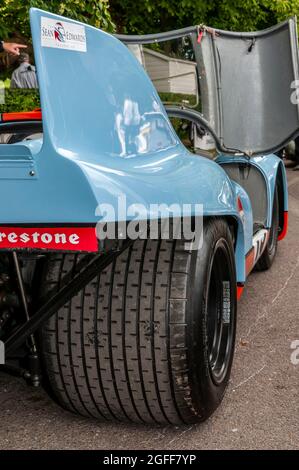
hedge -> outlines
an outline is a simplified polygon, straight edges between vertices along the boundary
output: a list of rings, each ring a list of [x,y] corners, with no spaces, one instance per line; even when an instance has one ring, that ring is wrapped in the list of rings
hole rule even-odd
[[[30,111],[40,107],[40,102],[39,91],[30,89],[29,90],[21,89],[9,89],[5,88],[5,103],[0,105],[0,113],[13,112]]]
[[[30,111],[40,107],[40,99],[38,90],[14,89],[5,88],[5,103],[0,105],[0,113],[11,112]],[[160,93],[160,96],[163,102],[173,103],[184,103],[184,101],[189,103],[189,106],[196,106],[196,97],[193,95],[188,95],[168,93]],[[200,110],[200,103],[198,103],[198,107]]]

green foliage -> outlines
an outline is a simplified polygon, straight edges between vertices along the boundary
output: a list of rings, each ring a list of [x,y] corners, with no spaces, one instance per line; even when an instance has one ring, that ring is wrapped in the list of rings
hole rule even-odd
[[[32,90],[10,89],[5,89],[5,103],[0,105],[0,113],[11,112],[30,111],[40,107],[39,90]]]
[[[159,95],[163,103],[175,104],[179,104],[183,103],[189,107],[193,107],[197,105],[197,100],[195,95],[191,95],[174,93],[159,92]]]
[[[295,14],[299,14],[299,0],[148,0],[66,0],[62,1],[56,0],[0,0],[0,37],[7,38],[15,35],[19,35],[29,39],[30,35],[29,18],[29,8],[33,6],[85,22],[109,31],[114,31],[116,23],[118,31],[130,33],[145,33],[163,31],[203,23],[223,29],[238,30],[256,30],[272,25]]]
[[[111,3],[111,13],[113,18],[117,25],[118,30],[127,33],[135,33],[144,34],[152,32],[160,32],[178,28],[199,22],[204,22],[212,9],[211,4],[214,2],[203,0],[145,0],[137,2],[134,0],[113,0]],[[196,20],[200,17],[200,21]]]
[[[265,0],[265,4],[268,9],[273,15],[277,21],[282,21],[294,15],[299,15],[299,0]]]
[[[66,0],[62,1],[56,0],[1,0],[0,7],[0,37],[4,38],[8,38],[12,36],[19,35],[29,39],[30,37],[29,14],[29,7],[36,7],[44,10],[63,15],[92,25],[110,31],[114,31],[114,25],[111,20],[108,0]]]
[[[137,33],[142,34],[165,31],[202,23],[221,29],[240,31],[249,31],[261,29],[270,26],[291,16],[299,13],[299,0],[180,0],[145,0],[141,1],[131,0],[110,0],[112,18],[117,25],[118,30],[127,33]]]

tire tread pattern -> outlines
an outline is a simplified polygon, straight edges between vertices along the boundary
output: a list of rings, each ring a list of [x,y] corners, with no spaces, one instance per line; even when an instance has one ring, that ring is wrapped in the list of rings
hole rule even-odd
[[[138,423],[179,424],[198,421],[192,405],[187,354],[187,320],[188,286],[190,274],[191,251],[185,250],[183,241],[161,240],[137,240],[134,245],[123,253],[44,325],[42,332],[43,355],[47,373],[53,391],[60,403],[69,410],[87,416],[103,420],[129,421]],[[43,287],[43,296],[55,288],[59,289],[61,280],[70,270],[74,271],[82,259],[82,255],[51,254],[45,268]]]

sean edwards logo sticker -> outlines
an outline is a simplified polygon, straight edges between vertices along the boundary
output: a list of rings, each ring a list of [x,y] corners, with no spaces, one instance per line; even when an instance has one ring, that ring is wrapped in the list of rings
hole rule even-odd
[[[49,18],[45,17],[41,17],[41,44],[43,47],[47,47],[65,49],[74,51],[85,52],[87,51],[86,41],[85,26],[76,24],[64,21],[59,21]]]

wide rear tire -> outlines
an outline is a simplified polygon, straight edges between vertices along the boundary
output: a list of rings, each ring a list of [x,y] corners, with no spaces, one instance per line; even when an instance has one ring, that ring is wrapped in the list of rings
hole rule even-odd
[[[192,423],[204,420],[211,415],[221,402],[229,379],[233,357],[236,322],[236,281],[233,242],[228,225],[224,220],[210,219],[204,223],[203,246],[199,251],[185,250],[184,241],[137,241],[44,325],[42,332],[42,346],[46,372],[55,396],[64,407],[72,411],[104,420],[128,421],[142,423],[173,424]],[[45,268],[42,293],[59,287],[62,277],[77,265],[80,256],[56,254],[50,257]]]

